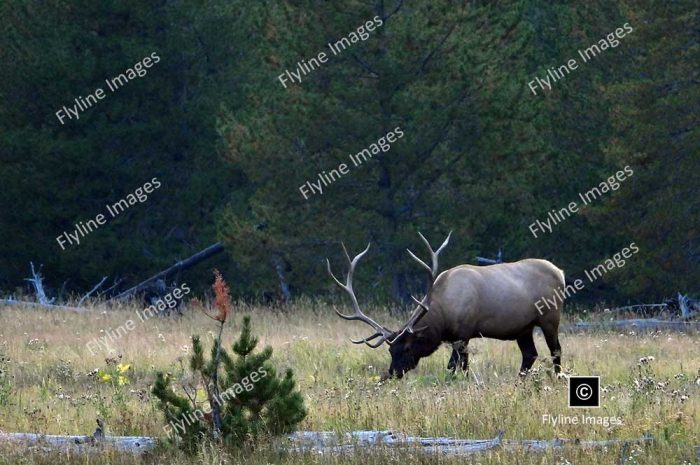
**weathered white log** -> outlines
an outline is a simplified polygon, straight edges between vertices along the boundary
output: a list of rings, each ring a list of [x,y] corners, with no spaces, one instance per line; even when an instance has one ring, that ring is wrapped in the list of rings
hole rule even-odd
[[[604,310],[607,312],[622,312],[636,309],[659,308],[667,308],[669,304],[663,303],[659,304],[638,304],[621,307],[614,308]]]
[[[444,438],[431,438],[413,437],[390,431],[357,431],[338,435],[332,432],[307,432],[297,432],[289,436],[290,441],[296,444],[290,451],[303,452],[314,451],[326,453],[353,453],[364,450],[368,447],[389,447],[393,448],[417,450],[430,454],[435,453],[457,455],[465,455],[488,450],[500,446],[502,439],[502,432],[493,439],[479,440],[467,440]]]
[[[565,332],[571,332],[597,330],[631,330],[644,331],[671,330],[685,332],[696,331],[700,331],[700,322],[695,322],[672,320],[648,319],[627,319],[625,320],[615,320],[596,322],[581,322],[563,326],[561,330]]]
[[[426,438],[409,436],[389,431],[358,431],[340,435],[330,432],[298,432],[289,436],[290,440],[297,445],[290,450],[299,452],[350,453],[366,450],[369,446],[415,450],[428,454],[453,455],[468,455],[498,448],[509,450],[524,450],[532,452],[540,452],[569,446],[587,448],[607,447],[617,445],[650,443],[654,439],[649,435],[635,440],[613,440],[591,441],[571,439],[536,440],[503,440],[503,432],[498,432],[493,439],[478,439]]]
[[[472,439],[432,438],[414,437],[390,431],[358,431],[341,434],[330,432],[316,432],[302,431],[291,434],[287,439],[294,445],[286,449],[297,452],[350,453],[366,451],[368,447],[381,447],[418,451],[428,454],[453,455],[468,455],[497,448],[538,452],[567,447],[597,448],[617,445],[650,443],[654,439],[649,435],[633,440],[613,440],[591,441],[571,439],[536,440],[503,440],[503,432],[499,431],[493,439]],[[0,442],[9,442],[23,445],[30,449],[36,449],[48,452],[57,450],[64,451],[69,450],[80,453],[91,453],[109,450],[140,454],[156,448],[158,439],[150,437],[108,436],[100,440],[94,440],[92,436],[71,436],[43,435],[27,433],[0,433]]]
[[[0,299],[0,304],[4,305],[15,306],[23,306],[35,308],[40,308],[48,310],[66,310],[75,312],[80,313],[86,313],[90,310],[84,308],[80,308],[68,306],[48,304],[43,304],[35,302],[20,301],[13,299]]]
[[[98,441],[91,436],[76,436],[44,435],[29,433],[0,433],[0,442],[10,442],[23,445],[28,448],[46,451],[59,450],[64,451],[69,450],[82,453],[99,452],[106,450],[113,450],[121,452],[127,452],[141,454],[156,447],[157,439],[149,437],[115,436],[108,436]]]
[[[681,318],[685,320],[692,318],[695,313],[698,313],[698,302],[684,295],[679,292],[676,299],[677,300]],[[670,308],[668,303],[660,303],[658,304],[637,304],[607,309],[606,312],[643,311],[647,309],[661,309],[660,311]]]

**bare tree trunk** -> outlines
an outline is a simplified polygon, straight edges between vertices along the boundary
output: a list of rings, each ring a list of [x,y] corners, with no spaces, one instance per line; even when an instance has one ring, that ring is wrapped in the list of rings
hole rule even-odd
[[[210,405],[212,409],[212,416],[214,427],[214,436],[218,439],[221,434],[222,423],[221,414],[221,404],[222,400],[220,396],[220,392],[218,384],[218,374],[221,356],[221,340],[225,321],[221,321],[220,324],[219,334],[216,340],[217,348],[214,363],[214,371],[212,375],[212,391],[213,399],[209,399]]]
[[[40,272],[35,271],[34,267],[33,262],[30,262],[32,277],[24,280],[31,282],[33,285],[37,299],[41,305],[51,305],[55,301],[55,297],[50,299],[46,296],[43,286],[43,277]]]
[[[392,283],[391,288],[392,298],[401,304],[404,304],[411,301],[410,296],[410,292],[408,288],[407,283],[406,274],[403,272],[395,272],[392,276]]]
[[[287,282],[284,274],[285,268],[283,259],[277,256],[273,257],[273,265],[278,276],[280,288],[284,303],[288,303],[291,298],[291,292],[289,286]]]

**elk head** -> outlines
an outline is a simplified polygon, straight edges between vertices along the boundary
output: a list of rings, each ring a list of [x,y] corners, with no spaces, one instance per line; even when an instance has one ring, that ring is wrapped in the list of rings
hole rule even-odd
[[[404,373],[416,367],[419,359],[435,350],[439,342],[435,346],[435,341],[426,341],[420,335],[427,327],[415,329],[415,325],[422,319],[429,310],[432,287],[438,272],[438,256],[447,245],[451,235],[451,231],[438,250],[434,251],[425,237],[419,231],[419,235],[428,248],[431,258],[430,266],[407,249],[410,256],[429,272],[430,276],[428,290],[424,298],[420,300],[412,296],[417,305],[409,318],[397,331],[393,331],[378,323],[362,312],[353,289],[353,275],[356,267],[361,258],[369,251],[370,245],[362,252],[351,259],[343,243],[343,250],[349,264],[349,268],[345,284],[336,278],[331,269],[330,262],[327,258],[328,272],[337,285],[347,292],[350,297],[354,311],[353,315],[346,315],[335,309],[336,313],[343,319],[361,321],[369,325],[375,332],[369,336],[359,340],[350,340],[356,344],[365,344],[372,348],[377,348],[386,342],[389,348],[392,361],[388,373],[382,379],[394,376],[401,378]]]

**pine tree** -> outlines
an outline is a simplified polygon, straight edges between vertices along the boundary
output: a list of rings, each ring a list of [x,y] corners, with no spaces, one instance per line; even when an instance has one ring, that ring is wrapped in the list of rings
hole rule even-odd
[[[274,367],[270,362],[272,348],[268,346],[256,353],[258,338],[252,335],[250,317],[244,317],[240,334],[232,346],[234,357],[230,356],[221,343],[223,329],[230,312],[230,299],[228,288],[219,273],[215,272],[216,280],[213,286],[216,297],[215,304],[219,313],[214,318],[219,324],[219,333],[213,344],[209,360],[204,357],[204,348],[198,335],[192,338],[193,353],[190,359],[189,369],[200,381],[200,387],[206,392],[206,401],[202,403],[197,400],[197,386],[193,394],[183,387],[185,396],[177,394],[170,386],[170,379],[159,372],[152,392],[159,400],[159,406],[164,413],[170,431],[178,436],[181,447],[188,452],[193,452],[204,438],[213,438],[230,447],[240,447],[248,443],[253,443],[261,437],[279,435],[293,431],[296,425],[306,417],[306,411],[301,394],[296,389],[292,370],[288,369],[283,376],[278,376]]]
[[[244,2],[224,0],[207,2],[206,7],[199,2],[106,2],[50,0],[32,4],[17,0],[0,1],[4,27],[0,40],[0,61],[13,65],[0,67],[0,149],[4,178],[0,196],[0,257],[4,258],[0,273],[0,287],[10,288],[23,282],[29,261],[43,263],[48,288],[66,282],[68,289],[83,293],[106,274],[132,284],[217,241],[212,216],[242,178],[235,168],[221,169],[215,121],[222,102],[236,110],[241,92],[236,82],[245,76],[247,51],[251,46],[247,22],[253,19],[242,12]],[[163,186],[148,196],[148,200],[111,220],[105,208],[156,176]],[[72,231],[76,223],[93,218],[100,213],[108,215],[108,223],[81,240],[80,245],[62,250],[54,239],[64,231]],[[154,52],[161,60],[148,69],[147,75],[137,78],[112,93],[104,83]],[[74,119],[60,123],[54,113],[64,105],[71,107],[73,99],[93,92],[100,86],[108,95]],[[205,271],[192,271],[205,283]]]
[[[152,393],[159,399],[159,407],[163,411],[166,423],[171,426],[169,431],[175,431],[180,440],[179,444],[182,449],[190,453],[195,452],[199,443],[206,436],[207,430],[206,425],[198,421],[190,422],[189,419],[196,418],[195,413],[196,409],[190,399],[176,394],[171,386],[171,378],[159,371],[156,375],[156,380],[152,389]],[[186,426],[183,431],[172,426],[182,421],[186,419]]]
[[[700,279],[700,165],[700,74],[698,66],[700,59],[700,7],[694,2],[656,2],[648,0],[630,0],[621,3],[635,31],[629,37],[629,66],[627,74],[605,90],[613,104],[610,111],[616,133],[607,141],[606,154],[619,167],[630,165],[635,174],[624,188],[615,194],[609,207],[597,211],[599,224],[625,237],[625,242],[637,242],[640,252],[629,260],[634,266],[627,266],[617,281],[623,291],[640,299],[657,299],[674,296],[679,292],[697,292]]]
[[[446,251],[445,265],[505,245],[523,251],[528,224],[516,217],[532,218],[531,175],[539,171],[549,152],[544,132],[536,129],[545,121],[543,101],[528,94],[526,82],[534,48],[532,29],[523,15],[523,2],[511,1],[504,5],[476,5],[443,1],[385,6],[383,2],[372,5],[357,1],[341,4],[303,1],[292,4],[269,2],[259,31],[267,39],[259,46],[259,85],[251,87],[246,111],[231,113],[222,129],[228,140],[228,157],[257,186],[246,211],[225,211],[220,229],[235,256],[260,287],[278,280],[281,286],[316,294],[330,285],[323,268],[323,257],[339,254],[341,239],[353,248],[372,240],[377,252],[367,257],[367,269],[373,268],[377,294],[409,303],[411,293],[423,285],[424,275],[407,257],[404,249],[415,244],[417,229],[431,238],[455,231],[453,247]],[[365,41],[359,42],[285,89],[275,77],[306,57],[327,49],[326,44],[350,33],[376,16],[384,22]],[[299,186],[345,161],[398,126],[406,134],[385,153],[376,155],[308,200],[301,195]],[[539,175],[538,184],[549,181]]]

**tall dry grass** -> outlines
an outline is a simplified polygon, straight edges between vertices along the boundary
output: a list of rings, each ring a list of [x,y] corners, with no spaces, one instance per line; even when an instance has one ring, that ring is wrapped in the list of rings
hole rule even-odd
[[[280,370],[292,366],[310,412],[301,430],[397,430],[411,435],[489,438],[502,429],[508,439],[559,438],[607,439],[637,438],[649,431],[656,439],[655,446],[629,449],[630,463],[694,463],[692,446],[700,443],[700,336],[670,333],[638,335],[628,333],[562,334],[564,370],[570,374],[601,375],[603,387],[602,408],[586,412],[595,416],[622,417],[623,426],[543,425],[542,415],[571,415],[581,413],[567,408],[567,382],[549,376],[550,359],[542,356],[525,382],[517,378],[520,356],[516,343],[490,340],[473,340],[470,377],[450,376],[446,371],[449,347],[441,348],[402,380],[378,384],[378,377],[388,366],[389,356],[385,348],[375,350],[350,344],[347,338],[365,334],[368,329],[358,323],[346,323],[335,316],[331,305],[302,302],[281,311],[235,304],[224,337],[229,345],[244,314],[252,315],[254,332],[275,349],[273,360]],[[110,309],[99,305],[84,314],[0,307],[0,356],[10,360],[0,363],[6,374],[0,384],[0,430],[6,432],[36,432],[48,434],[91,434],[98,415],[105,419],[109,435],[163,436],[163,421],[149,394],[156,369],[185,377],[192,334],[213,334],[218,323],[193,310],[180,317],[157,317],[141,322],[134,306]],[[374,451],[368,456],[321,457],[312,454],[291,455],[265,448],[240,456],[205,447],[195,463],[425,463],[437,460],[423,455]],[[512,453],[497,451],[467,459],[472,463],[618,463],[619,448],[588,452],[575,449],[543,454]],[[175,450],[161,450],[147,457],[110,456],[62,458],[60,463],[193,463]],[[5,448],[0,463],[55,463],[55,457]],[[85,344],[124,325],[131,318],[135,327],[109,345],[112,350],[89,351]],[[110,373],[117,375],[127,364],[128,385],[102,379]],[[398,327],[398,321],[382,309],[370,309],[379,318]],[[541,355],[549,355],[541,335],[535,338]],[[445,462],[465,463],[465,458],[441,458]]]

